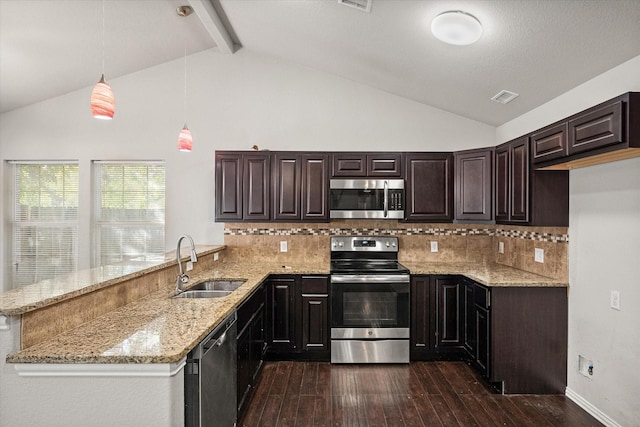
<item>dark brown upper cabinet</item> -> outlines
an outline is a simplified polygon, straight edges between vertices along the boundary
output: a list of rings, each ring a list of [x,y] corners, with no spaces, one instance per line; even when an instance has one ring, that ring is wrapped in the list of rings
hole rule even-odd
[[[494,151],[492,147],[458,152],[454,153],[455,173],[455,220],[474,221],[493,221],[493,171],[492,167]]]
[[[525,136],[501,145],[496,148],[495,155],[495,218],[497,223],[516,224],[542,226],[568,226],[569,192],[569,178],[568,171],[536,171],[531,169],[529,153],[529,137]]]
[[[301,219],[304,221],[329,221],[329,155],[325,153],[305,153],[301,156],[302,160],[301,205]]]
[[[523,223],[528,222],[529,204],[529,152],[528,137],[522,137],[513,141],[498,146],[495,151],[496,163],[495,175],[496,193],[496,221]]]
[[[250,152],[215,152],[215,173],[216,181],[215,186],[216,190],[215,199],[216,203],[215,214],[216,221],[262,221],[270,219],[270,165],[268,153]]]
[[[554,170],[567,170],[610,162],[640,156],[640,92],[628,92],[564,119],[532,134],[533,163],[537,169]],[[564,129],[566,137],[562,137],[558,134],[553,134],[552,129]]]
[[[453,217],[453,155],[449,153],[408,153],[405,158],[406,202],[405,215],[407,221],[451,221]]]
[[[340,152],[332,154],[332,177],[402,177],[402,155],[399,153],[380,153]]]
[[[272,154],[273,210],[272,220],[277,221],[328,221],[329,217],[328,210],[328,186],[329,180],[328,153],[307,153],[277,152]]]
[[[242,154],[235,152],[216,152],[215,157],[215,217],[216,221],[238,221],[242,220],[242,169],[243,164],[242,159]]]
[[[265,221],[270,219],[270,158],[268,153],[243,154],[243,179],[242,183],[243,191],[243,220]]]
[[[273,220],[291,220],[293,221],[301,219],[301,174],[302,164],[300,155],[293,152],[279,152],[272,155],[273,207]]]
[[[533,155],[533,163],[538,163],[563,157],[567,155],[568,144],[567,140],[568,132],[568,127],[566,122],[552,125],[538,131],[531,135],[531,140]]]
[[[620,99],[603,106],[588,110],[582,114],[568,122],[569,134],[568,154],[572,155],[623,142],[622,113],[623,103]]]

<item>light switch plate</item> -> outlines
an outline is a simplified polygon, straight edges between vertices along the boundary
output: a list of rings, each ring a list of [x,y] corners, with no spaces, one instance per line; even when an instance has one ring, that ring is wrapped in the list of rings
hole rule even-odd
[[[186,271],[188,272],[193,270],[193,262],[189,261],[186,264]]]
[[[615,290],[612,290],[610,296],[610,306],[611,308],[616,310],[620,310],[620,292]]]
[[[215,262],[216,261],[219,259],[219,255],[217,252],[213,254],[213,258]]]
[[[438,252],[438,241],[431,241],[430,244],[430,248],[431,252]]]
[[[287,252],[288,250],[288,246],[287,241],[281,241],[280,244],[280,252]]]
[[[504,253],[504,242],[499,242],[498,252],[502,254]]]
[[[544,249],[539,248],[535,248],[534,251],[534,258],[535,262],[542,263],[544,263]]]

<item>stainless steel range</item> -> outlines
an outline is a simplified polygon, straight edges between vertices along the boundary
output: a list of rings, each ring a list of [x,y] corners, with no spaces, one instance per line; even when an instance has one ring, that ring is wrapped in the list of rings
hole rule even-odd
[[[409,310],[410,304],[409,300],[410,278],[408,269],[398,262],[398,237],[353,237],[333,236],[331,243],[331,363],[408,363],[410,350]]]

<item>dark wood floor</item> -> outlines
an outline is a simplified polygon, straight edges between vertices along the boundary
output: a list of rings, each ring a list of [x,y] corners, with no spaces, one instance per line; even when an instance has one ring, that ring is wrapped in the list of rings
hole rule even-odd
[[[555,395],[498,395],[488,389],[474,371],[463,362],[415,362],[408,365],[334,365],[324,362],[283,362],[265,362],[260,381],[243,419],[238,425],[251,427],[292,426],[545,426],[598,426],[602,425],[566,397]]]

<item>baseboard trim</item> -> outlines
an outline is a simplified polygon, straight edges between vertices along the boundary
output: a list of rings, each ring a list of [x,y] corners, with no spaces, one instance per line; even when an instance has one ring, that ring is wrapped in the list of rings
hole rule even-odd
[[[581,396],[574,391],[567,387],[565,391],[565,396],[571,400],[607,427],[622,427],[621,425],[601,411]]]

